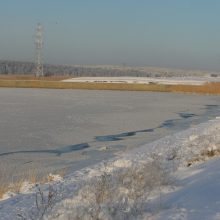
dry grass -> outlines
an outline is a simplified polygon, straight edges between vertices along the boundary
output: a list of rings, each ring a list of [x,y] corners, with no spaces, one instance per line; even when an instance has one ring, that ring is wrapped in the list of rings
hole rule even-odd
[[[33,80],[0,80],[0,87],[31,88],[41,88],[62,89],[77,89],[98,90],[109,90],[140,91],[157,91],[166,92],[167,90],[167,86],[163,85],[157,85],[137,84],[116,83],[88,83],[68,82],[49,81]]]
[[[9,178],[7,174],[6,168],[5,167],[1,167],[0,174],[0,198],[2,198],[4,194],[8,191],[9,191],[9,185],[7,181],[8,177]]]
[[[23,186],[25,182],[35,185],[36,184],[43,184],[48,183],[54,181],[55,177],[54,175],[58,175],[63,178],[65,175],[67,171],[68,170],[64,169],[54,172],[56,174],[52,175],[51,176],[51,172],[47,171],[36,170],[32,169],[25,172],[24,173],[19,175],[20,176],[15,175],[15,169],[9,165],[8,167],[1,165],[0,170],[0,200],[4,195],[4,194],[8,192],[15,193],[20,193]]]
[[[28,182],[32,184],[37,183],[37,178],[39,182],[44,182],[46,178],[45,175],[42,179],[38,179],[38,177],[34,175],[37,175],[33,173],[29,174],[24,174],[18,177],[14,176],[11,177],[9,173],[8,175],[8,170],[6,174],[6,172],[2,172],[2,169],[0,172],[0,198],[2,198],[3,197],[5,193],[9,192],[14,193],[20,193],[22,187],[25,182]]]
[[[139,84],[117,83],[92,83],[84,82],[86,83],[74,82],[62,82],[61,80],[68,77],[62,76],[42,77],[38,78],[31,76],[0,76],[0,87],[23,88],[37,88],[60,89],[76,89],[99,90],[108,90],[131,91],[146,91],[169,92],[191,93],[202,94],[220,94],[220,82],[215,82],[209,83],[202,85],[173,85],[151,84]]]
[[[173,85],[169,86],[169,90],[172,92],[178,92],[191,93],[208,94],[220,94],[220,82],[214,82],[210,83],[207,83],[203,85],[195,86],[197,85]]]
[[[187,162],[187,165],[188,167],[192,166],[192,165],[197,163],[206,161],[214,157],[219,157],[220,155],[220,149],[211,149],[207,150],[208,149],[204,150],[201,153],[201,154],[195,156],[190,160]]]

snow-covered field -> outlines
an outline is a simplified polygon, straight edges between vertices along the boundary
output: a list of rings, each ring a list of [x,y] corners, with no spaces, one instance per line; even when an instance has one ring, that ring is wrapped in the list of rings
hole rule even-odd
[[[181,84],[182,85],[202,85],[208,82],[219,82],[220,78],[218,77],[210,77],[206,76],[208,77],[174,77],[164,78],[160,77],[156,78],[150,77],[80,77],[63,80],[63,82],[88,82],[93,83],[91,82],[102,83],[126,83],[145,84],[155,83],[160,84],[173,85],[173,84],[177,85]]]
[[[163,138],[135,149],[109,160],[75,172],[61,180],[58,180],[50,184],[50,194],[45,194],[48,190],[48,185],[42,186],[40,192],[43,191],[47,198],[52,198],[54,194],[57,197],[52,200],[53,206],[51,211],[50,207],[45,211],[44,216],[47,219],[72,219],[77,216],[81,219],[96,219],[92,214],[96,213],[99,219],[189,219],[220,219],[220,192],[219,188],[220,180],[220,159],[214,155],[219,155],[220,143],[220,117],[217,118]],[[106,184],[97,186],[97,179],[101,177],[102,183],[105,178],[110,181],[109,177],[113,178],[122,177],[127,171],[150,163],[152,171],[156,167],[160,167],[166,174],[169,179],[164,185],[164,178],[161,173],[160,179],[155,171],[151,173],[151,177],[155,179],[155,182],[150,190],[145,190],[143,194],[135,197],[141,204],[141,208],[135,204],[138,201],[132,199],[130,193],[136,186],[130,185],[126,192],[126,182],[121,185],[116,180],[112,193],[116,192],[112,200],[104,199],[98,202],[97,196],[92,189],[94,188],[110,190]],[[13,196],[13,197],[0,202],[0,219],[8,219],[12,220],[17,218],[18,214],[26,219],[31,219],[34,215],[36,219],[43,206],[35,203],[40,199],[36,199],[36,192],[37,187],[27,187],[24,188],[25,193]],[[132,177],[128,172],[127,175],[128,179],[122,179],[129,182]],[[150,173],[149,169],[143,173]]]

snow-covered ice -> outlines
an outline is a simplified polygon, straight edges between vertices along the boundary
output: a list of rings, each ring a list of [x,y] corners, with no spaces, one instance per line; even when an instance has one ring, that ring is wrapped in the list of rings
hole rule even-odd
[[[89,166],[102,160],[105,160],[118,154],[123,151],[128,151],[141,145],[151,142],[167,135],[187,128],[212,118],[219,113],[220,96],[215,96],[150,92],[135,92],[76,90],[28,89],[6,88],[0,88],[0,166],[13,176],[13,174],[22,176],[25,173],[39,172],[45,174],[65,169],[70,172]]]

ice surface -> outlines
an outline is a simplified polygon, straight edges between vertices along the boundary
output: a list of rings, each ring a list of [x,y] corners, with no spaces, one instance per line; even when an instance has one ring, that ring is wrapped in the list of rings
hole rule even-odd
[[[20,89],[6,89],[0,88],[0,163],[5,164],[12,169],[16,169],[16,175],[25,171],[38,170],[43,170],[43,172],[58,170],[64,168],[68,168],[70,172],[99,162],[105,160],[118,154],[122,151],[128,151],[139,146],[153,141],[157,139],[184,129],[212,118],[219,113],[220,96],[189,95],[179,94],[143,92],[97,91],[74,90]]]

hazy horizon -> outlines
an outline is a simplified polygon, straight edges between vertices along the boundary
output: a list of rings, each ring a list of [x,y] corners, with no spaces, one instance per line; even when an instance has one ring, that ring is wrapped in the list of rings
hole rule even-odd
[[[192,70],[220,71],[220,25],[218,27],[220,2],[216,0],[210,2],[203,0],[186,0],[183,2],[172,0],[163,1],[161,0],[142,0],[138,1],[130,0],[114,0],[108,1],[104,0],[82,1],[76,1],[66,0],[61,2],[57,0],[47,1],[20,0],[19,2],[14,0],[8,0],[1,4],[2,13],[0,15],[1,36],[0,39],[0,60],[28,61],[33,62],[35,57],[34,39],[35,29],[38,22],[41,22],[44,28],[44,61],[49,64],[80,65],[116,65],[139,66],[151,66],[169,68],[174,68]]]

